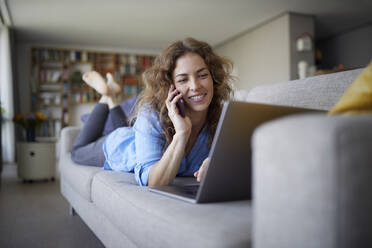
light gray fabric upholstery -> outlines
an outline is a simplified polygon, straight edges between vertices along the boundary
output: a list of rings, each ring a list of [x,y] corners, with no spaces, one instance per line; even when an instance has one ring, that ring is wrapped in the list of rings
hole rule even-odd
[[[95,174],[104,170],[102,168],[90,166],[77,165],[72,161],[70,153],[67,153],[65,156],[61,156],[59,163],[60,171],[66,181],[86,200],[91,201],[91,188],[92,180]]]
[[[243,201],[195,205],[148,192],[146,187],[137,186],[132,174],[102,170],[98,168],[78,165],[71,161],[70,153],[74,140],[79,132],[79,128],[63,128],[61,136],[61,158],[59,164],[61,172],[61,191],[77,212],[107,247],[250,247],[252,243],[258,248],[265,247],[371,247],[372,227],[371,211],[372,207],[371,186],[372,122],[370,116],[332,117],[313,115],[296,115],[267,123],[255,132],[253,142],[253,212],[249,201]],[[351,83],[362,70],[355,70],[272,85],[258,87],[249,92],[248,101],[329,110],[338,100]],[[177,178],[175,182],[181,184],[191,178]],[[252,218],[255,218],[252,235]]]
[[[101,241],[106,247],[117,248],[134,248],[136,247],[126,235],[118,230],[106,216],[91,202],[81,197],[81,195],[65,180],[61,180],[61,190],[62,194],[70,203],[74,209]],[[68,244],[65,244],[65,247],[72,247]]]
[[[62,155],[66,155],[66,154],[71,152],[73,145],[74,141],[78,135],[80,130],[80,128],[78,127],[66,127],[62,129],[61,134],[61,138],[60,143],[61,145],[60,150],[60,154]]]
[[[344,92],[354,80],[362,71],[364,69],[358,69],[356,70],[348,71],[313,77],[270,85],[265,85],[256,87],[250,91],[247,98],[249,102],[254,102],[290,106],[310,108],[315,109],[328,110],[332,108],[340,98]]]
[[[258,128],[254,134],[252,145],[254,170],[254,201],[254,247],[258,248],[283,247],[291,248],[300,247],[327,247],[331,248],[354,247],[372,247],[372,116],[340,116],[326,117],[322,115],[305,115],[289,117],[270,122]]]
[[[75,164],[71,159],[71,151],[75,140],[79,133],[80,128],[76,127],[67,127],[62,129],[61,134],[61,143],[60,141],[61,148],[60,152],[61,156],[58,164],[59,170],[64,180],[68,181],[68,182],[85,200],[91,201],[91,189],[92,179],[95,174],[103,170],[102,168],[87,166],[83,166]]]
[[[249,201],[242,201],[208,204],[202,204],[196,205],[156,194],[148,191],[147,187],[140,187],[136,185],[133,174],[105,171],[97,174],[94,178],[92,188],[92,193],[93,203],[124,233],[139,247],[250,247],[251,238],[251,207]]]

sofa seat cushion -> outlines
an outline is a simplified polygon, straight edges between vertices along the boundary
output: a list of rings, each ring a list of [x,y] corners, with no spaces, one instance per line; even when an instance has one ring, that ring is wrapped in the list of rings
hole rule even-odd
[[[136,184],[133,174],[113,171],[102,171],[94,177],[92,185],[92,198],[93,202],[121,232],[125,233],[138,247],[250,247],[251,239],[251,224],[252,214],[250,201],[241,201],[205,204],[192,204],[150,192],[147,187],[141,187]],[[181,183],[185,180],[177,179]]]
[[[59,167],[62,178],[74,189],[84,198],[89,201],[91,201],[91,190],[92,180],[95,174],[103,170],[103,167],[98,167],[86,166],[78,165],[71,160],[71,154],[66,154],[65,156],[61,156],[59,163]]]

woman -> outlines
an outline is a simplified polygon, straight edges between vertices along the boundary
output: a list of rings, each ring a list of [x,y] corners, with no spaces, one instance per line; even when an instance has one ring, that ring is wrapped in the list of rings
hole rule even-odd
[[[223,103],[229,98],[231,91],[230,85],[232,64],[229,60],[222,58],[215,54],[209,44],[190,38],[181,41],[175,42],[164,49],[156,59],[153,66],[144,73],[145,88],[140,95],[130,122],[135,124],[131,127],[124,127],[118,128],[107,136],[87,144],[92,149],[103,144],[103,149],[105,157],[104,168],[119,171],[134,172],[136,180],[139,185],[169,185],[176,176],[195,176],[200,181],[209,162],[208,155]],[[112,99],[117,85],[113,83],[106,85],[103,80],[92,80],[93,76],[90,80],[83,79],[105,97],[100,103],[107,104],[111,112],[119,112]],[[176,103],[182,98],[184,100],[185,108],[185,117],[182,117]],[[85,148],[83,141],[76,147]],[[118,115],[114,119],[119,121],[123,116]]]

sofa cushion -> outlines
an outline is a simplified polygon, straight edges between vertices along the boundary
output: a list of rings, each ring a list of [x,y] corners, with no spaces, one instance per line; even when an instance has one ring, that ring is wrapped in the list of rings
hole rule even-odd
[[[299,80],[295,80],[283,83],[259,86],[252,89],[248,94],[247,101],[252,102],[272,104],[316,109],[327,110],[327,111],[333,107],[356,77],[361,73],[363,69],[356,69],[356,70],[341,72],[330,74],[311,77]]]
[[[251,201],[241,201],[205,204],[192,204],[150,192],[147,187],[141,187],[136,184],[133,174],[110,171],[102,171],[94,177],[92,185],[92,199],[94,204],[124,233],[139,247],[249,247],[251,242]],[[179,183],[184,183],[183,179],[178,179]]]
[[[71,155],[72,154],[68,153],[61,157],[59,163],[59,167],[61,176],[65,181],[69,183],[71,187],[77,191],[82,197],[91,202],[91,188],[92,180],[95,174],[103,170],[102,167],[84,166],[78,165],[71,160]]]
[[[252,142],[254,213],[254,223],[253,246],[258,248],[297,247],[305,248],[316,247],[338,248],[353,247],[372,247],[372,201],[371,192],[372,184],[371,180],[372,170],[371,161],[372,139],[372,115],[326,117],[323,115],[315,114],[309,115],[284,117],[264,124],[255,131]]]

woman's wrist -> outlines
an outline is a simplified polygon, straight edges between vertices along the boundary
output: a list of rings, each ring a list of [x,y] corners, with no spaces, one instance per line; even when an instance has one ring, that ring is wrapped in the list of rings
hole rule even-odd
[[[173,140],[180,140],[180,141],[185,143],[186,144],[188,140],[191,133],[190,131],[178,131],[180,132],[176,132],[173,137]]]

